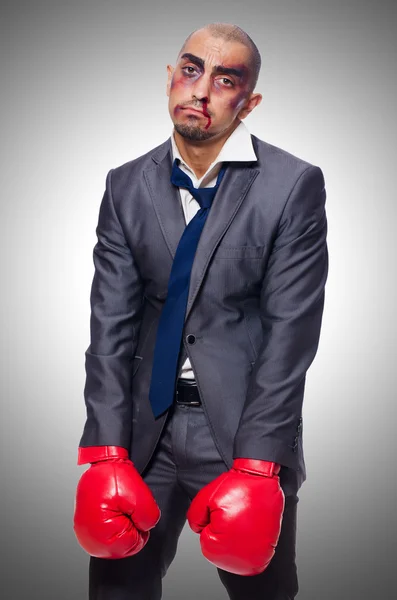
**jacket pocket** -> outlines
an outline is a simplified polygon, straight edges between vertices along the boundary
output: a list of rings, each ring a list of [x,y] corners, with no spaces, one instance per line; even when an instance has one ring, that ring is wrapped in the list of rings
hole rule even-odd
[[[153,327],[156,320],[154,318],[150,323],[144,332],[141,326],[140,335],[140,339],[137,346],[136,353],[133,358],[132,369],[132,376],[134,377],[138,370],[140,366],[145,355],[145,351],[149,338],[151,332]]]
[[[263,257],[265,251],[266,245],[254,246],[250,245],[238,246],[229,246],[220,244],[217,248],[214,254],[214,258],[231,259],[248,258],[252,259],[259,258]]]

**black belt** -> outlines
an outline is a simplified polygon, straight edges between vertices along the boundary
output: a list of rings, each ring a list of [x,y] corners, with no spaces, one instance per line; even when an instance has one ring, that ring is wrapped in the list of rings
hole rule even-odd
[[[180,379],[178,379],[176,388],[175,399],[177,404],[181,404],[191,406],[201,406],[201,400],[199,394],[197,385],[195,381],[191,381]]]

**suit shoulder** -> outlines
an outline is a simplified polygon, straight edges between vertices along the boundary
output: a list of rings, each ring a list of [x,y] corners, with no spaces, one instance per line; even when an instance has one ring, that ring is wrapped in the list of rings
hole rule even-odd
[[[151,149],[145,153],[133,159],[111,169],[113,178],[119,179],[123,179],[137,173],[141,173],[143,169],[154,165],[152,158],[155,156],[160,156],[165,154],[168,150],[170,146],[169,138],[166,141]]]
[[[258,160],[255,167],[260,171],[256,182],[265,189],[271,189],[273,194],[276,189],[281,206],[285,206],[289,198],[292,198],[294,190],[300,191],[303,185],[306,194],[309,198],[308,190],[313,190],[321,193],[321,197],[323,197],[325,186],[325,180],[324,175],[320,167],[285,150],[262,140],[252,135],[252,140]]]
[[[251,134],[252,139],[258,159],[259,166],[270,167],[277,170],[282,169],[284,173],[298,176],[308,169],[313,168],[322,170],[318,166],[279,147],[271,144]]]

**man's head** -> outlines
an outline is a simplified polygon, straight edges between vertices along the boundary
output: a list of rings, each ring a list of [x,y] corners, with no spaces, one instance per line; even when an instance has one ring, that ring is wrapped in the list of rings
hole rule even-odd
[[[178,56],[175,68],[167,64],[168,77],[167,92],[169,99],[169,112],[177,132],[185,138],[194,141],[203,140],[218,137],[229,129],[230,133],[260,102],[263,96],[253,92],[258,78],[261,62],[259,51],[249,36],[240,28],[232,24],[212,23],[191,33],[185,41]]]

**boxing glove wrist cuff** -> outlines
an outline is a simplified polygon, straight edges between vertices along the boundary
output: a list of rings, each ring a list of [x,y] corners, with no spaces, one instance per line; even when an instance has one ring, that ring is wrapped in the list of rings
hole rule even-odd
[[[122,459],[128,459],[129,455],[127,449],[122,447],[114,446],[96,446],[92,447],[78,447],[78,457],[77,464],[80,465],[113,459],[121,458]]]
[[[235,458],[233,462],[232,468],[247,473],[255,475],[259,475],[269,477],[273,477],[273,475],[278,475],[281,468],[281,466],[274,462],[256,459],[244,458]]]

